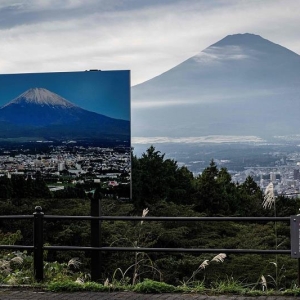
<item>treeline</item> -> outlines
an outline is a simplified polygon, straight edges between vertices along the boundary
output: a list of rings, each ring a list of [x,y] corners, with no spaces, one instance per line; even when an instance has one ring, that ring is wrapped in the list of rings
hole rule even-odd
[[[7,199],[30,198],[47,198],[51,197],[51,193],[50,193],[49,189],[42,178],[40,172],[37,172],[35,180],[30,176],[26,177],[18,175],[12,175],[10,179],[6,176],[0,176],[0,199]]]
[[[225,168],[219,169],[213,161],[197,178],[185,167],[179,167],[175,160],[165,158],[164,154],[151,146],[141,157],[132,156],[132,200],[123,202],[117,199],[104,198],[104,191],[97,189],[92,199],[101,199],[101,207],[103,215],[141,215],[148,208],[148,216],[186,216],[190,217],[205,216],[289,216],[298,213],[299,200],[277,197],[275,206],[270,209],[263,209],[262,204],[264,195],[252,178],[248,177],[244,183],[239,184],[231,181],[231,176]],[[147,222],[145,216],[145,222],[109,221],[101,222],[102,246],[109,246],[149,247],[221,249],[290,249],[289,224],[279,222],[275,226],[273,222],[264,223],[226,222]],[[103,280],[123,277],[117,270],[127,271],[124,277],[130,282],[149,278],[160,279],[173,284],[186,281],[205,259],[211,259],[214,254],[158,253],[145,254],[128,252],[122,253],[104,252],[101,269],[103,274]],[[213,280],[219,280],[233,277],[238,280],[249,283],[258,283],[261,275],[268,274],[276,278],[276,285],[289,288],[297,277],[297,262],[286,255],[265,255],[229,254],[224,263],[212,264],[198,274],[196,280],[205,280],[208,284]],[[90,198],[85,192],[81,197],[56,197],[48,193],[42,194],[44,183],[37,179],[30,183],[31,188],[24,188],[32,192],[20,193],[16,199],[15,190],[28,182],[16,184],[13,178],[9,181],[3,177],[0,181],[0,205],[0,214],[32,214],[35,205],[41,205],[46,214],[77,215],[90,215]],[[51,245],[74,245],[89,246],[90,236],[89,222],[69,221],[47,221],[44,230],[45,242]],[[24,222],[1,221],[1,227],[4,232],[14,232],[23,228],[20,243],[31,244],[32,225]],[[72,257],[79,256],[87,268],[89,264],[89,253],[48,251],[48,260],[65,261]]]
[[[205,168],[201,175],[194,177],[187,167],[179,167],[176,161],[172,159],[165,159],[166,156],[152,146],[139,158],[133,155],[132,164],[132,177],[133,203],[136,208],[141,208],[151,206],[156,207],[163,200],[170,203],[190,206],[196,212],[204,216],[265,216],[272,215],[274,212],[262,209],[262,203],[264,196],[262,191],[252,177],[248,176],[242,184],[232,182],[232,179],[226,168],[218,169],[213,160],[207,168]],[[297,206],[299,203],[295,199],[291,199],[281,196],[277,198],[277,216],[288,216],[292,214],[297,214]]]
[[[24,202],[20,199],[35,199],[37,198],[48,199],[53,197],[58,198],[79,198],[81,199],[85,197],[85,193],[84,186],[79,185],[75,186],[67,186],[62,190],[56,191],[55,193],[51,193],[44,179],[38,170],[33,178],[32,175],[25,176],[23,175],[18,175],[12,174],[10,179],[6,175],[0,177],[0,199],[12,199],[17,206]],[[19,199],[21,201],[16,201]]]

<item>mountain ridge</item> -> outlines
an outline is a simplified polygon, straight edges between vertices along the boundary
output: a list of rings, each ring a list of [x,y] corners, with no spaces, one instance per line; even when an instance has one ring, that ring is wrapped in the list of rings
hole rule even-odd
[[[201,51],[195,55],[187,59],[175,66],[150,79],[136,85],[132,87],[134,88],[143,85],[150,81],[152,81],[157,78],[175,69],[183,64],[200,56],[208,50],[214,47],[225,46],[230,46],[237,45],[241,45],[253,47],[254,44],[258,44],[262,45],[263,44],[268,45],[272,44],[272,45],[277,47],[277,50],[280,49],[280,51],[287,51],[294,56],[297,60],[300,59],[300,55],[285,47],[279,44],[270,41],[264,38],[259,35],[250,33],[245,33],[243,34],[239,33],[237,34],[227,35],[227,36],[211,45]]]

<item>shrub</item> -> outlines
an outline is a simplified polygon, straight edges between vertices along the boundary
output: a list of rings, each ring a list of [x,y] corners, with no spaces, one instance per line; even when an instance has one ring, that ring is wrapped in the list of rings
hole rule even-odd
[[[145,279],[143,282],[136,284],[133,290],[133,291],[143,293],[167,293],[176,292],[177,290],[174,286],[167,284],[163,282],[159,282],[148,279]]]

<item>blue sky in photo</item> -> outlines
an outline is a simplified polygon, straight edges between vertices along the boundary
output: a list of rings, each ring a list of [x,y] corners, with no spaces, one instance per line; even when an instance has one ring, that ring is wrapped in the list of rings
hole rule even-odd
[[[63,98],[84,109],[102,114],[114,118],[126,120],[130,120],[130,71],[84,71],[82,72],[65,72],[43,73],[7,74],[0,75],[0,105],[1,107],[31,88],[44,88],[63,97]]]

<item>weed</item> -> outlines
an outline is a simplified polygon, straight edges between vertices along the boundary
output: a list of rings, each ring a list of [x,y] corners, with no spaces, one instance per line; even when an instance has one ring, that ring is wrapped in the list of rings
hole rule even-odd
[[[137,234],[134,240],[124,237],[126,238],[119,239],[113,242],[110,246],[125,240],[130,243],[133,247],[137,249],[134,253],[134,261],[124,272],[121,268],[117,268],[114,272],[112,276],[112,285],[114,286],[118,284],[121,285],[127,285],[130,283],[134,285],[143,277],[147,274],[151,273],[154,276],[158,276],[161,281],[162,275],[148,254],[137,250],[141,247],[139,246],[144,245],[148,242],[148,233],[144,231],[143,220],[140,223],[138,223],[135,231]],[[145,218],[149,212],[148,208],[142,210],[142,218]],[[122,277],[118,277],[119,274]]]
[[[212,284],[212,291],[219,294],[228,294],[226,293],[242,294],[244,290],[245,292],[245,287],[243,286],[241,282],[235,280],[231,277],[230,277],[226,280],[218,281]]]
[[[78,275],[74,272],[80,267],[81,263],[79,259],[77,258],[73,258],[67,263],[58,263],[57,261],[53,262],[45,262],[44,265],[44,273],[45,281],[62,281],[71,279],[75,279]]]
[[[64,291],[73,292],[82,291],[84,290],[84,286],[73,281],[69,280],[65,280],[65,281],[54,282],[50,282],[47,287],[48,290],[54,292],[60,292]]]
[[[110,289],[101,284],[93,282],[81,283],[76,282],[68,280],[60,282],[50,282],[47,286],[47,290],[54,292],[71,292],[86,291],[90,291],[101,292],[110,291]]]
[[[274,192],[274,186],[272,182],[266,187],[264,198],[262,205],[264,209],[271,209],[273,205],[274,207],[274,217],[278,216],[277,215],[276,206],[276,198]],[[278,256],[276,253],[275,258],[275,262],[271,262],[275,267],[275,276],[270,275],[266,276],[269,277],[274,288],[279,290],[280,285],[281,281],[284,277],[283,273],[284,273],[285,270],[283,266],[279,271],[278,266]],[[277,224],[278,223],[274,222],[274,226],[275,244],[276,250],[278,249],[281,244],[278,243],[278,239]],[[267,291],[267,281],[266,279],[262,274],[261,279],[261,283],[263,291]]]
[[[16,252],[4,253],[0,261],[0,280],[4,283],[13,285],[22,284],[30,284],[34,282],[32,274],[32,259],[29,255],[28,257],[26,252],[14,251]]]
[[[211,262],[215,262],[219,263],[220,262],[224,262],[225,257],[226,259],[226,255],[225,253],[221,253],[213,257],[210,261],[208,260],[207,259],[202,262],[197,269],[193,272],[191,276],[188,280],[183,282],[183,286],[188,286],[195,282],[195,276],[200,272],[206,268]]]
[[[99,292],[109,291],[109,289],[105,286],[101,284],[93,282],[86,282],[88,283],[84,283],[84,290],[90,291]]]
[[[143,293],[170,293],[175,292],[178,290],[172,285],[170,285],[163,282],[159,282],[148,279],[145,279],[144,281],[137,284],[135,286],[133,289],[133,291]]]
[[[283,295],[288,296],[300,296],[300,288],[295,288],[293,289],[288,289],[282,292]]]

